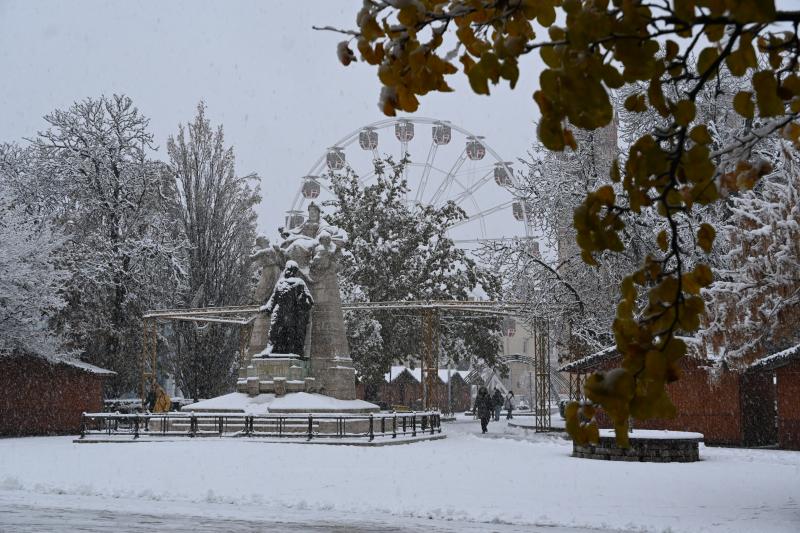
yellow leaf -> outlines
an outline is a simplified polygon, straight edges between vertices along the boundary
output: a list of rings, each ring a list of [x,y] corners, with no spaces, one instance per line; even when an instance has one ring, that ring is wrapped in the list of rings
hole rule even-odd
[[[595,193],[596,196],[600,202],[604,205],[613,205],[615,198],[615,194],[612,186],[606,185],[599,188]]]
[[[701,124],[693,127],[690,133],[690,138],[695,142],[699,144],[710,144],[712,141],[710,134],[706,126]]]
[[[555,151],[563,151],[565,147],[564,132],[561,122],[552,118],[544,115],[539,122],[537,129],[538,138],[547,149]]]
[[[696,111],[694,102],[687,100],[681,100],[673,107],[673,112],[676,122],[681,126],[687,127],[695,117]]]
[[[702,75],[708,71],[719,56],[719,53],[716,47],[707,47],[701,51],[697,63],[697,68],[698,74]],[[723,26],[719,26],[721,30]]]
[[[355,56],[353,52],[349,47],[348,41],[340,41],[337,46],[337,55],[341,63],[345,66],[349,65],[351,62],[356,60]]]
[[[773,0],[726,0],[732,16],[738,23],[757,22],[767,23],[774,21],[776,14],[776,9]]]
[[[784,112],[784,107],[782,101],[778,95],[778,89],[777,82],[772,71],[767,70],[755,73],[753,77],[753,86],[756,92],[756,98],[760,116],[766,117],[782,115]]]
[[[672,61],[677,55],[679,51],[679,47],[677,43],[671,40],[667,40],[665,47],[665,61]]]
[[[710,285],[713,281],[713,274],[709,266],[705,264],[701,263],[694,268],[693,272],[695,280],[701,287],[706,287]]]
[[[703,249],[705,253],[710,253],[713,246],[714,239],[716,234],[715,230],[710,224],[706,223],[702,223],[699,228],[697,233],[698,245]]]
[[[734,110],[740,115],[745,118],[753,118],[754,116],[755,106],[751,99],[752,93],[747,91],[739,91],[735,96],[733,100]]]

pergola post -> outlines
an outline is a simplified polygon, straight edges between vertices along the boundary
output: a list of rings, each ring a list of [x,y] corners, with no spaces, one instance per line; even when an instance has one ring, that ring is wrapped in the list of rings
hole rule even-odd
[[[422,313],[423,343],[422,348],[421,377],[423,396],[423,408],[426,410],[432,408],[433,398],[438,371],[439,327],[439,310],[436,308],[425,308]]]
[[[535,426],[535,432],[545,432],[551,430],[550,402],[550,364],[549,341],[549,322],[538,318],[534,323],[534,371],[536,379],[534,410]]]

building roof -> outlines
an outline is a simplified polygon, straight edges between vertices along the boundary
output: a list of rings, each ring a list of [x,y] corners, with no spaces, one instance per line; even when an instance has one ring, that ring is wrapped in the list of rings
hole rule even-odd
[[[419,367],[412,369],[402,365],[393,365],[390,370],[390,372],[385,374],[384,378],[386,382],[394,381],[404,373],[408,373],[415,381],[420,382],[421,380],[421,369]],[[469,372],[465,371],[442,369],[438,369],[438,378],[444,383],[448,383],[449,379],[458,377],[459,375],[462,380],[466,380],[466,377]]]
[[[563,365],[557,369],[561,372],[584,372],[595,368],[604,362],[611,360],[619,356],[616,346],[612,345],[590,355]]]
[[[116,372],[110,370],[95,366],[75,358],[63,355],[48,356],[36,354],[27,354],[16,352],[8,354],[0,354],[0,359],[5,358],[20,360],[31,360],[53,365],[59,365],[61,364],[75,368],[88,373],[107,376],[116,375]]]
[[[110,370],[95,366],[85,362],[75,359],[63,359],[56,362],[58,363],[67,365],[81,370],[90,373],[100,375],[116,375],[116,372]]]
[[[621,356],[618,351],[616,345],[612,345],[592,354],[571,362],[565,364],[558,368],[559,372],[578,373],[586,372],[597,369],[603,363]],[[676,336],[676,338],[684,341],[687,347],[687,356],[697,359],[705,360],[702,352],[703,346],[701,342],[693,337]]]
[[[800,344],[797,345],[758,360],[751,364],[748,368],[748,370],[757,371],[762,371],[773,370],[787,365],[795,361],[800,361]]]

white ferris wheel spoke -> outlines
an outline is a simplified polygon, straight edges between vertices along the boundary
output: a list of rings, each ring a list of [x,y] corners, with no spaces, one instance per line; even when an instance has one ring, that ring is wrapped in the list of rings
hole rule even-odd
[[[531,230],[527,221],[527,212],[522,211],[522,221],[516,203],[523,202],[513,195],[517,181],[510,167],[490,146],[481,140],[485,155],[473,158],[471,143],[482,138],[452,123],[424,117],[387,118],[362,127],[341,138],[317,160],[303,183],[312,178],[320,183],[319,191],[325,196],[333,197],[330,185],[325,182],[330,173],[340,174],[337,169],[329,170],[327,157],[330,151],[341,151],[346,165],[357,173],[358,186],[363,187],[375,181],[375,162],[381,161],[384,154],[397,153],[398,145],[401,159],[412,150],[419,156],[424,148],[422,133],[430,131],[432,135],[426,157],[411,161],[405,166],[403,176],[410,188],[405,198],[409,206],[431,205],[438,208],[450,200],[467,212],[467,218],[454,224],[447,229],[449,235],[458,243],[481,242],[487,240],[487,225],[492,223],[492,228],[517,228],[520,236],[528,237]],[[317,196],[306,196],[302,185],[295,195],[288,218],[303,217],[302,206]],[[402,139],[396,128],[400,121],[418,125],[417,137]],[[360,134],[366,130],[379,132],[380,144],[370,141],[369,146],[362,144]],[[506,210],[512,213],[519,223],[506,226],[502,219],[491,215]],[[444,124],[453,132],[442,144],[437,144],[437,128]],[[498,168],[504,168],[507,181],[501,182],[496,173]],[[485,187],[492,182],[493,174],[498,182],[498,190]],[[480,208],[487,204],[497,204],[487,209]],[[428,124],[432,130],[423,127]]]
[[[437,205],[441,197],[448,189],[455,175],[466,160],[467,158],[466,151],[466,147],[465,147],[451,169],[448,173],[445,178],[437,189],[430,201],[430,205]]]

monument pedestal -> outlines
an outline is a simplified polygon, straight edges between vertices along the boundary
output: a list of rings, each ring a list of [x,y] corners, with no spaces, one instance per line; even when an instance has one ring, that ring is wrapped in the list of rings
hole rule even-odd
[[[321,377],[318,384],[319,389],[322,393],[335,398],[343,400],[352,400],[356,398],[355,389],[355,371],[352,360],[349,356],[334,356],[329,358],[318,357],[311,360],[310,370],[312,375]]]
[[[279,397],[288,393],[299,392],[316,392],[317,386],[315,378],[309,376],[307,361],[302,359],[296,354],[272,354],[253,357],[246,369],[245,375],[237,380],[237,391],[253,396],[260,394],[274,394]]]

